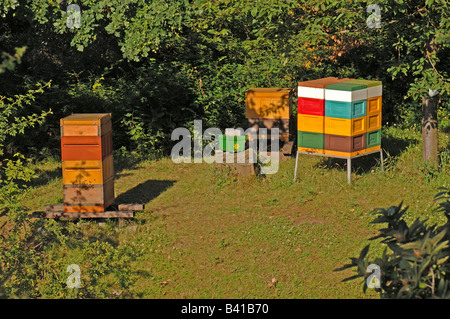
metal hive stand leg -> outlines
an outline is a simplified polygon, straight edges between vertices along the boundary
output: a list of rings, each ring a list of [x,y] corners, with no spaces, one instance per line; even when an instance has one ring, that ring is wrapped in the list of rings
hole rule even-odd
[[[296,179],[297,170],[298,162],[298,158],[299,154],[297,150],[296,155],[295,169],[294,172],[294,183]]]
[[[384,171],[384,162],[382,149],[380,147],[380,153],[381,169],[383,173]]]
[[[351,158],[347,158],[347,181],[350,186],[351,183]]]

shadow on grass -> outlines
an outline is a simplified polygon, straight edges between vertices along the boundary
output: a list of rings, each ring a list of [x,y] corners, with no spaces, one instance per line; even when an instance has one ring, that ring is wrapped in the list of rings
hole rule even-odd
[[[381,142],[383,153],[383,157],[385,161],[389,155],[390,166],[394,164],[402,153],[412,144],[418,142],[412,138],[400,138],[389,135],[384,135]],[[367,174],[377,167],[381,165],[379,152],[352,159],[351,163],[352,171],[362,174]],[[316,168],[329,169],[347,169],[347,159],[331,158],[323,157],[315,166]]]
[[[115,203],[118,204],[136,203],[137,204],[146,204],[158,196],[173,185],[176,181],[166,180],[148,180],[145,182],[141,183],[125,192],[119,195],[115,199]]]

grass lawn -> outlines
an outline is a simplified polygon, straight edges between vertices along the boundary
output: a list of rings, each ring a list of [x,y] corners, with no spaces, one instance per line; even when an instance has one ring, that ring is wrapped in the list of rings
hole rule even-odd
[[[432,223],[442,223],[445,218],[433,212],[433,198],[439,187],[450,186],[449,163],[446,155],[450,154],[448,133],[440,133],[440,144],[443,160],[441,172],[426,172],[422,163],[420,132],[390,128],[383,129],[383,147],[385,151],[385,172],[381,172],[378,153],[352,160],[352,184],[347,186],[345,160],[334,159],[330,168],[325,157],[300,155],[296,182],[293,181],[295,157],[281,162],[278,173],[264,177],[236,178],[210,164],[174,164],[170,158],[154,161],[144,161],[128,167],[122,163],[116,163],[115,191],[117,203],[145,203],[145,210],[137,213],[135,219],[127,221],[122,228],[113,227],[111,234],[119,245],[132,245],[142,247],[141,252],[128,266],[135,274],[135,279],[127,294],[135,298],[379,298],[376,292],[370,290],[363,295],[361,280],[342,282],[344,278],[354,275],[351,269],[339,272],[332,271],[347,263],[350,257],[356,257],[366,244],[373,243],[369,254],[380,254],[384,247],[368,239],[376,234],[379,226],[370,224],[374,216],[371,212],[374,208],[396,205],[402,201],[410,207],[408,218],[429,218]],[[43,204],[62,203],[62,185],[59,162],[51,161],[37,165],[39,176],[22,201],[31,211],[42,210]],[[101,226],[95,221],[89,221],[90,231],[95,233]]]

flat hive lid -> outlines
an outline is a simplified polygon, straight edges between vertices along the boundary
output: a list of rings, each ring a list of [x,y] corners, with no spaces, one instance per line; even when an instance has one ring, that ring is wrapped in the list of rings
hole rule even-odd
[[[348,83],[363,84],[367,86],[368,87],[382,86],[382,82],[381,81],[371,80],[358,79],[355,79],[345,82]]]
[[[351,80],[347,78],[340,79],[336,77],[326,77],[328,78],[324,78],[306,81],[300,82],[299,81],[298,86],[303,87],[321,88],[325,88],[328,84],[329,85],[346,81]]]
[[[99,125],[107,122],[111,120],[111,114],[109,113],[76,113],[61,119],[60,120],[60,124],[63,125]]]
[[[247,93],[275,93],[288,94],[293,90],[290,88],[249,88],[247,91]]]
[[[350,81],[346,81],[344,82],[337,83],[331,84],[326,86],[326,89],[332,90],[347,91],[353,91],[365,89],[367,88],[367,84],[351,83]]]

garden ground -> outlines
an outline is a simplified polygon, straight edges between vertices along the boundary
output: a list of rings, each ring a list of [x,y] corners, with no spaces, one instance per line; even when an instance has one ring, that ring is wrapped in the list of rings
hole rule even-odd
[[[108,234],[118,246],[129,245],[140,247],[140,252],[128,266],[135,274],[133,282],[124,294],[136,298],[378,298],[377,292],[369,289],[364,295],[360,279],[347,282],[341,281],[354,274],[351,269],[339,272],[333,270],[349,262],[349,258],[358,256],[361,249],[370,242],[372,247],[369,254],[380,254],[384,246],[368,239],[377,234],[378,225],[369,223],[375,218],[371,212],[376,208],[397,205],[402,201],[410,207],[407,219],[428,219],[432,223],[443,223],[445,217],[434,212],[434,196],[442,186],[450,187],[448,153],[449,137],[445,130],[440,135],[442,166],[440,172],[427,169],[421,160],[421,135],[416,129],[383,128],[383,147],[385,151],[385,172],[381,171],[378,153],[353,160],[352,185],[346,184],[346,160],[334,159],[328,168],[326,158],[306,155],[300,155],[296,182],[293,181],[295,157],[281,162],[278,174],[246,178],[237,178],[211,164],[175,164],[168,158],[129,164],[117,160],[115,181],[116,203],[145,203],[145,211],[137,212],[135,220],[129,220],[119,229],[114,221],[103,223],[91,221],[81,223],[86,233],[94,236],[100,228],[108,228]],[[43,205],[62,202],[62,188],[59,162],[55,160],[37,165],[39,176],[22,201],[31,211],[42,210]],[[72,263],[70,253],[66,256],[68,265]]]

